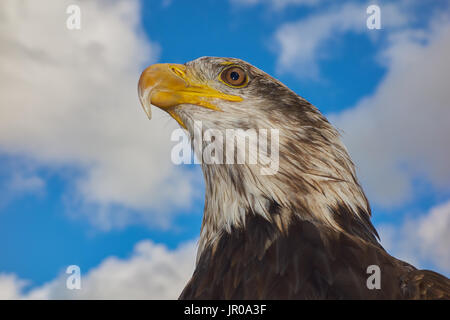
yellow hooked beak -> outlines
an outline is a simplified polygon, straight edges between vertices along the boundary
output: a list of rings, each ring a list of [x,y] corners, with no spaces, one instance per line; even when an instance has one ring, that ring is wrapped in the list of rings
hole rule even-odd
[[[221,110],[212,103],[214,99],[219,99],[236,102],[244,100],[241,97],[222,93],[204,83],[200,83],[188,77],[186,73],[186,66],[178,64],[155,64],[144,70],[141,75],[138,86],[139,98],[144,109],[150,120],[151,116],[151,105],[157,106],[170,114],[182,127],[186,128],[179,116],[173,111],[174,107],[183,104],[191,104],[218,111]]]

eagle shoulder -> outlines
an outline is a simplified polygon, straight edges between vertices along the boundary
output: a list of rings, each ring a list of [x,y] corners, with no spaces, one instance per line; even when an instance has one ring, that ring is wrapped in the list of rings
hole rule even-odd
[[[405,299],[431,299],[435,300],[439,299],[446,300],[450,300],[450,280],[444,276],[435,272],[428,270],[414,270],[401,276],[401,286]]]

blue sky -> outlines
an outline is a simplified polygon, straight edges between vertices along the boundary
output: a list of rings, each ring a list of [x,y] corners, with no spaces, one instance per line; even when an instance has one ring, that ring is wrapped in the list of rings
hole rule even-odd
[[[66,5],[50,1],[48,13],[27,2],[19,11],[11,1],[2,3],[12,20],[23,21],[25,15],[30,14],[21,30],[2,22],[9,34],[0,34],[0,39],[10,44],[16,41],[22,45],[20,54],[16,54],[12,65],[26,67],[31,78],[0,64],[0,74],[9,79],[10,91],[19,90],[24,100],[8,96],[8,89],[1,93],[0,149],[0,274],[13,282],[10,287],[0,285],[20,296],[56,281],[68,265],[79,265],[83,274],[91,274],[108,258],[114,256],[125,265],[137,254],[134,246],[143,241],[162,245],[168,255],[198,237],[203,209],[203,183],[200,169],[196,165],[173,168],[168,155],[171,145],[169,134],[176,126],[174,121],[156,111],[156,119],[148,121],[137,100],[136,85],[141,70],[150,63],[159,62],[183,63],[201,56],[238,57],[273,75],[315,105],[341,129],[373,208],[373,221],[380,229],[382,241],[391,253],[449,275],[450,265],[447,249],[450,225],[450,184],[449,145],[444,136],[450,132],[444,125],[449,119],[449,95],[440,85],[448,79],[439,70],[449,70],[449,62],[440,53],[450,48],[449,6],[446,1],[377,2],[381,9],[382,30],[368,30],[365,25],[366,7],[374,2],[358,1],[333,2],[323,1],[159,1],[98,2],[94,5],[76,1],[82,12],[82,31],[67,31],[64,27]],[[161,172],[131,172],[144,182],[134,185],[136,197],[122,192],[120,183],[131,166],[147,162],[154,167],[161,166]],[[127,130],[127,141],[142,141],[150,151],[140,154],[138,142],[133,150],[138,156],[131,156],[114,147],[122,137],[118,127],[132,128],[139,117],[139,131]],[[430,125],[404,96],[415,98],[414,93],[430,102]],[[111,121],[115,128],[99,125],[99,129],[89,120],[98,116],[99,123]],[[385,100],[402,106],[397,109],[383,108]],[[11,108],[34,108],[17,116]],[[44,89],[37,92],[29,91],[24,84]],[[69,112],[79,115],[85,111],[86,118],[68,117]],[[2,61],[11,58],[7,50],[0,54]],[[117,179],[107,180],[109,172],[117,172]],[[47,72],[54,78],[38,80]],[[102,139],[92,137],[100,128]],[[405,80],[411,83],[408,90],[402,87]],[[128,112],[136,118],[120,118]],[[71,96],[76,103],[65,106]],[[310,43],[310,53],[301,44]],[[411,82],[410,72],[419,80]],[[68,77],[74,81],[64,87]],[[29,281],[26,285],[18,284],[21,280]]]

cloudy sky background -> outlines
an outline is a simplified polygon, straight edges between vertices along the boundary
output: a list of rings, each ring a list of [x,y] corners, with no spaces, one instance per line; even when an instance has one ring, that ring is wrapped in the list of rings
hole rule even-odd
[[[27,1],[5,0],[0,4],[0,298],[68,298],[176,298],[193,271],[197,240],[202,216],[204,184],[198,166],[174,166],[170,160],[170,134],[177,126],[174,120],[155,109],[149,122],[138,102],[136,86],[140,73],[147,65],[157,62],[183,63],[201,56],[230,56],[244,59],[273,75],[314,104],[339,128],[357,166],[359,175],[373,208],[373,220],[380,233],[382,243],[389,252],[422,268],[430,268],[450,276],[450,89],[450,9],[448,1],[357,1],[297,0],[161,1]],[[66,267],[74,264],[81,267],[82,290],[66,290]],[[68,30],[66,9],[71,3],[81,7],[81,30]],[[381,30],[368,30],[366,9],[372,3],[381,7]]]

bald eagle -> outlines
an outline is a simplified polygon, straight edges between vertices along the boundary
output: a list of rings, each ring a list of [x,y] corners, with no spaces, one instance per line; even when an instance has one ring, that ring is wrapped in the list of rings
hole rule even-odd
[[[279,164],[276,174],[261,174],[262,163],[233,163],[225,162],[201,163],[206,186],[205,204],[195,271],[181,294],[179,299],[450,299],[450,281],[444,276],[428,270],[421,270],[388,254],[380,244],[378,234],[370,220],[372,210],[356,176],[354,165],[337,131],[315,107],[277,80],[248,63],[235,58],[203,57],[184,64],[155,64],[144,70],[140,78],[138,88],[140,101],[149,118],[152,104],[170,114],[194,139],[195,122],[202,122],[202,132],[212,129],[219,133],[231,129],[278,129]],[[373,265],[378,268],[379,286],[369,286]]]

